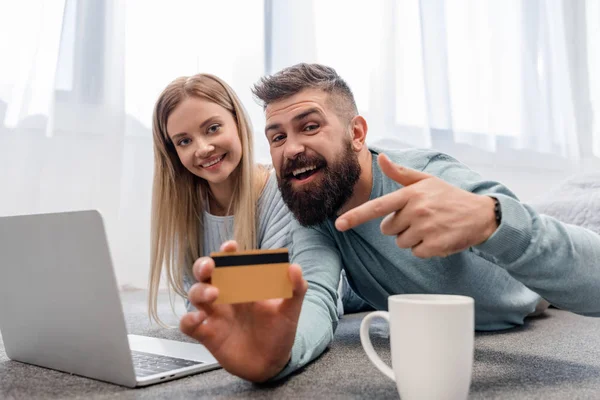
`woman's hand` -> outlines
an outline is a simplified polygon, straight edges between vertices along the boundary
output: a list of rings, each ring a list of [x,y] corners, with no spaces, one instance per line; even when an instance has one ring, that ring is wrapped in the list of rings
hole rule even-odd
[[[185,314],[180,322],[180,331],[197,340],[207,348],[225,370],[246,380],[257,382],[262,382],[277,375],[285,366],[290,358],[303,299],[308,287],[307,282],[303,279],[301,268],[293,263],[289,268],[289,275],[293,289],[293,296],[288,299],[274,299],[250,303],[234,304],[214,304],[219,294],[218,289],[210,284],[211,277],[215,267],[213,258],[203,257],[194,262],[193,273],[198,282],[191,287],[188,294],[189,301],[199,310]],[[222,244],[221,251],[237,251],[237,242],[230,241]]]

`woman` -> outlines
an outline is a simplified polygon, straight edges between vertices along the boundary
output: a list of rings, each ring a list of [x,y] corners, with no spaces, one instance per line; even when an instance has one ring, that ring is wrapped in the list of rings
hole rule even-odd
[[[152,206],[151,237],[151,260],[149,310],[151,317],[161,324],[157,311],[157,293],[164,264],[169,287],[184,298],[194,281],[191,269],[194,259],[218,249],[224,241],[236,238],[240,249],[288,247],[288,227],[292,217],[279,194],[275,175],[265,167],[253,163],[252,127],[241,103],[232,89],[218,77],[206,73],[188,77],[180,77],[166,87],[156,102],[153,119],[153,135],[155,159]]]

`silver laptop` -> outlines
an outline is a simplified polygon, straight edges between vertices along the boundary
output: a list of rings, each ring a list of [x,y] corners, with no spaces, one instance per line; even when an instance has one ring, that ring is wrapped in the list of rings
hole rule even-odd
[[[144,386],[220,367],[217,362],[203,345],[127,334],[125,322],[102,218],[98,211],[77,211],[61,213],[0,217],[0,328],[6,353],[10,359],[67,372],[130,387]]]

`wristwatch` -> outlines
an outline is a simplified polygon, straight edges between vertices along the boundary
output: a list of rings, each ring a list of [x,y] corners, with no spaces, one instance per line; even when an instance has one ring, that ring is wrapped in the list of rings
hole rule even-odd
[[[497,198],[492,196],[490,196],[494,201],[494,209],[495,219],[498,226],[500,226],[502,218],[502,214],[501,205]]]

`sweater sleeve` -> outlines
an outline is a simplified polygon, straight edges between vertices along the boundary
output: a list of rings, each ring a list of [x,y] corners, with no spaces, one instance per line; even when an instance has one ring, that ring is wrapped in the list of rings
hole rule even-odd
[[[500,183],[484,180],[476,173],[447,155],[439,154],[431,158],[424,170],[445,180],[454,185],[474,193],[495,196],[501,205],[502,213],[502,223],[490,238],[470,250],[504,268],[513,277],[557,307],[587,316],[600,316],[600,236],[591,231],[581,227],[563,223],[551,217],[537,213],[533,208],[520,202],[514,194]]]
[[[290,244],[290,226],[293,216],[284,201],[278,188],[275,174],[272,170],[258,202],[258,244],[260,249],[289,248]]]
[[[302,367],[319,356],[326,348],[333,339],[334,333],[338,323],[337,302],[337,289],[339,282],[341,270],[341,257],[332,238],[318,228],[307,228],[300,226],[294,219],[292,223],[291,234],[292,244],[291,261],[301,266],[304,278],[308,283],[308,290],[304,299],[289,363],[274,379],[279,379]]]

